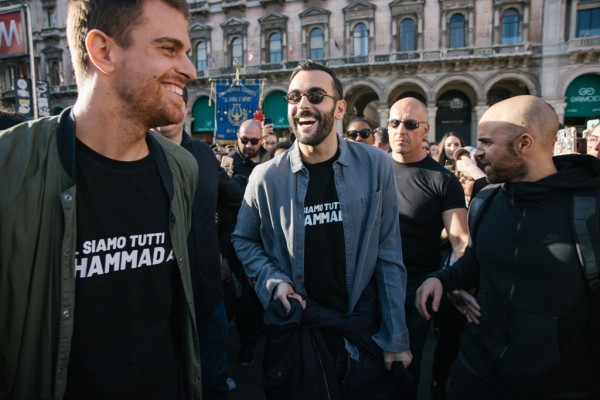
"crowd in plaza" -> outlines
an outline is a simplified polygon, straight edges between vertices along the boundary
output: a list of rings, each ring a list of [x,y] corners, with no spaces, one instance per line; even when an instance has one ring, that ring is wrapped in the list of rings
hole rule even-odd
[[[292,71],[286,98],[292,140],[279,138],[269,121],[246,120],[240,125],[234,147],[211,146],[190,136],[183,127],[189,108],[186,86],[197,74],[189,58],[188,5],[185,0],[70,0],[67,31],[79,92],[76,104],[58,116],[27,121],[7,112],[0,118],[0,250],[0,399],[226,399],[237,383],[227,374],[228,331],[232,320],[240,342],[236,362],[244,368],[254,365],[259,337],[265,337],[261,383],[267,399],[416,399],[427,335],[434,328],[437,337],[429,386],[432,399],[511,400],[564,399],[600,399],[600,125],[584,132],[588,154],[555,154],[556,135],[561,127],[556,111],[539,97],[525,95],[512,97],[489,106],[479,121],[476,147],[468,147],[458,133],[447,132],[438,143],[431,142],[427,106],[415,97],[400,98],[390,106],[386,126],[376,127],[364,118],[353,119],[338,133],[347,112],[343,86],[333,70],[307,59]]]

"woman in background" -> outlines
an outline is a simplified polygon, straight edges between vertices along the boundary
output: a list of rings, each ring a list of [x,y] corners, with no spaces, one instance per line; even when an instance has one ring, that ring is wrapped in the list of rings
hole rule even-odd
[[[464,141],[462,137],[458,134],[450,131],[445,134],[442,138],[439,143],[439,157],[438,162],[443,166],[454,172],[455,168],[455,161],[453,157],[454,152],[458,149],[464,146]]]

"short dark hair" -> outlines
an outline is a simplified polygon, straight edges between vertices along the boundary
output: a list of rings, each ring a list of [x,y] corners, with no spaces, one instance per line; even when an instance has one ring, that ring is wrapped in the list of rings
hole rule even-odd
[[[306,60],[299,63],[294,69],[290,77],[290,83],[298,73],[302,71],[308,71],[319,70],[327,73],[332,77],[334,90],[334,95],[339,99],[343,99],[343,86],[341,82],[337,77],[333,70],[321,64],[316,63],[311,60]]]
[[[23,115],[10,108],[6,108],[0,107],[0,130],[8,129],[14,126],[23,122],[27,121],[27,118]]]
[[[73,65],[77,80],[82,78],[88,73],[88,59],[85,44],[85,38],[91,30],[98,29],[112,38],[120,47],[127,48],[131,43],[131,30],[142,23],[141,17],[144,4],[148,0],[69,0],[67,19],[67,37]],[[187,18],[189,18],[189,9],[186,0],[161,0],[161,1],[179,11]]]
[[[383,144],[389,144],[389,136],[387,127],[379,127],[374,130],[374,136],[378,137],[378,140]]]

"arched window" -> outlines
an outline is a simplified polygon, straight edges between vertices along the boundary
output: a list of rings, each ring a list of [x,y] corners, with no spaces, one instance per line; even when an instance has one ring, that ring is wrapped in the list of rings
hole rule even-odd
[[[315,28],[310,31],[309,48],[309,58],[313,60],[318,60],[324,58],[324,39],[323,30],[320,28]]]
[[[235,37],[231,42],[231,66],[240,65],[242,65],[244,61],[243,58],[243,48],[242,39],[239,37]]]
[[[502,26],[502,45],[508,45],[517,44],[521,41],[519,32],[520,18],[519,14],[517,10],[513,8],[509,8],[503,13],[501,22]]]
[[[406,18],[401,21],[400,26],[400,51],[415,51],[416,49],[415,21],[410,18]]]
[[[207,69],[208,64],[207,62],[208,58],[207,49],[207,45],[205,41],[200,41],[196,46],[196,69],[199,71],[203,71]]]
[[[450,18],[449,31],[449,48],[461,48],[466,47],[466,37],[465,30],[466,26],[465,21],[465,17],[461,14],[455,14]]]
[[[269,50],[268,48],[269,57],[268,62],[272,63],[281,62],[282,60],[282,42],[280,33],[276,32],[277,33],[272,33],[269,37]]]
[[[354,55],[359,56],[364,56],[368,55],[369,50],[368,37],[369,35],[367,27],[364,23],[359,23],[354,26],[353,32],[353,41]]]

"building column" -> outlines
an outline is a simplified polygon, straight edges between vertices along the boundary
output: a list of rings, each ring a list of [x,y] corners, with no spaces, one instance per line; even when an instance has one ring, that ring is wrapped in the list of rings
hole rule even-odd
[[[387,127],[388,123],[389,115],[389,109],[387,105],[387,103],[383,102],[380,101],[377,107],[377,111],[379,116],[379,126],[382,127]]]
[[[437,142],[436,137],[436,120],[437,112],[438,108],[435,102],[431,102],[433,103],[428,103],[427,109],[428,115],[428,122],[430,128],[426,139],[430,142]]]

